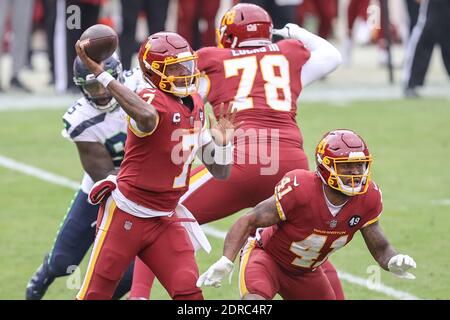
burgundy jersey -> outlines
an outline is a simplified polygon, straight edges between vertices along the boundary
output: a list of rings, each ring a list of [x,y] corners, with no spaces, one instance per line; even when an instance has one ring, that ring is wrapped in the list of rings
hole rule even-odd
[[[265,249],[280,265],[284,269],[295,274],[313,270],[325,262],[330,254],[349,243],[356,231],[377,221],[382,211],[382,203],[381,192],[375,183],[371,182],[365,194],[349,197],[347,202],[334,217],[331,213],[326,202],[321,179],[313,172],[298,169],[287,173],[275,188],[275,196],[278,213],[283,221],[272,227],[264,229],[261,236],[262,244]]]
[[[296,122],[297,100],[302,89],[301,78],[301,69],[310,57],[310,53],[300,41],[288,39],[263,47],[248,49],[233,49],[209,47],[200,49],[198,53],[198,67],[206,76],[209,81],[206,99],[212,104],[216,118],[219,114],[219,105],[223,102],[227,105],[232,102],[237,111],[236,122],[244,121],[243,129],[259,129],[268,130],[277,129],[279,134],[280,148],[302,148],[303,141],[301,133]],[[252,143],[250,139],[243,134],[235,143]],[[267,137],[259,135],[260,143]]]
[[[139,132],[133,124],[133,120],[129,118],[128,133],[125,148],[125,156],[117,179],[119,189],[126,198],[149,209],[168,212],[174,210],[180,198],[188,189],[191,164],[194,158],[195,153],[199,146],[203,145],[203,133],[205,121],[203,101],[199,95],[192,95],[193,107],[192,112],[187,106],[182,104],[180,99],[155,89],[144,89],[139,95],[158,110],[159,118],[155,132],[145,134]]]

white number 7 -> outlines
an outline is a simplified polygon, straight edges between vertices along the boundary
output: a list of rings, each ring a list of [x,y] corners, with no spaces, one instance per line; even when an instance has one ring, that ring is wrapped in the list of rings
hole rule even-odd
[[[178,176],[174,178],[173,184],[173,188],[181,188],[187,186],[188,174],[189,168],[193,160],[194,160],[197,142],[195,141],[198,139],[198,135],[194,134],[187,134],[182,136],[182,150],[190,152],[186,160],[183,165],[182,172]]]

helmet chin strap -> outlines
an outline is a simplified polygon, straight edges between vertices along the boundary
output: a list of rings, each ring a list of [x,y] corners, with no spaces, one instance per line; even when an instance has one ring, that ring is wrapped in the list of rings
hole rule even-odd
[[[177,96],[181,98],[187,97],[188,96],[194,92],[196,91],[196,84],[192,84],[188,87],[182,88],[180,88],[174,85],[172,85],[172,93]]]
[[[367,167],[364,173],[364,175],[357,187],[353,187],[355,188],[345,185],[337,174],[336,175],[338,184],[344,194],[351,196],[355,195],[357,193],[361,192],[362,189],[367,180],[367,176],[368,174],[369,168]],[[333,172],[334,174],[334,169]]]
[[[344,184],[341,179],[337,175],[337,182],[340,188],[343,193],[349,196],[352,196],[361,191],[363,185],[363,181],[361,181],[357,187],[353,188]]]
[[[364,173],[364,177],[362,178],[360,183],[356,187],[352,187],[345,185],[339,176],[332,167],[330,167],[324,164],[322,159],[318,154],[317,157],[318,163],[323,164],[328,171],[333,175],[336,176],[338,185],[340,187],[340,191],[346,195],[351,196],[355,195],[361,191],[363,186],[367,179],[366,179],[368,172],[369,168],[367,167]],[[320,174],[321,179],[322,178],[323,179]]]

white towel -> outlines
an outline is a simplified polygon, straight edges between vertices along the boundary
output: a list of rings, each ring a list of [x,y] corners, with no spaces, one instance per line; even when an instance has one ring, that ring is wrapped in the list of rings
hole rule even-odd
[[[179,203],[175,210],[176,216],[179,218],[188,218],[196,221],[190,222],[180,222],[185,227],[188,232],[190,238],[195,250],[196,251],[202,248],[209,254],[211,250],[211,246],[207,238],[202,229],[190,211],[186,207]]]

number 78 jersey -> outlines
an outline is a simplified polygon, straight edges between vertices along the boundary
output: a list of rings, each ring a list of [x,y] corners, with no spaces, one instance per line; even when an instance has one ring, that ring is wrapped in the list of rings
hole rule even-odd
[[[286,143],[295,147],[302,147],[302,137],[295,120],[297,107],[297,99],[302,89],[301,78],[301,69],[310,57],[310,53],[300,41],[288,39],[264,47],[245,49],[233,49],[209,47],[200,49],[198,53],[198,68],[205,73],[206,85],[202,84],[202,93],[213,107],[214,113],[218,116],[220,103],[231,103],[238,110],[236,121],[244,121],[243,129],[248,128],[258,129],[275,128],[280,130],[280,143]]]

